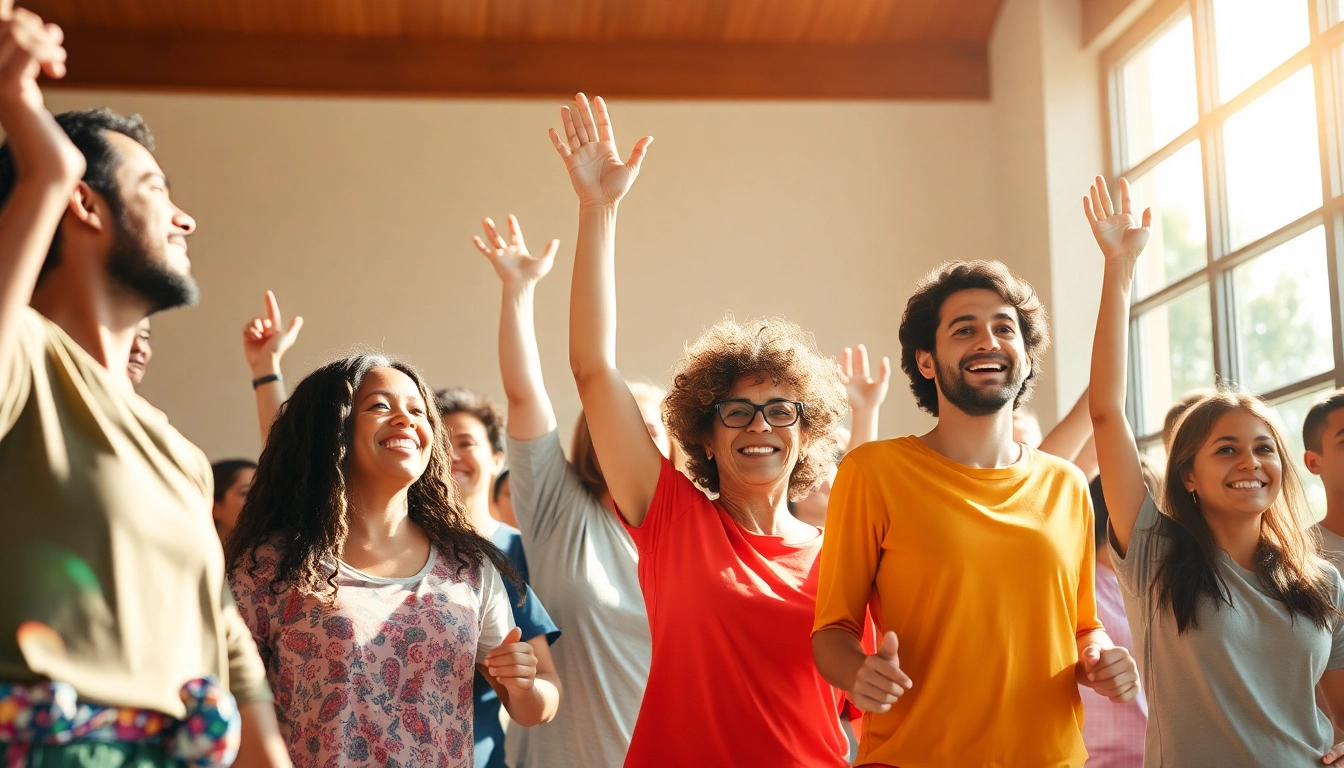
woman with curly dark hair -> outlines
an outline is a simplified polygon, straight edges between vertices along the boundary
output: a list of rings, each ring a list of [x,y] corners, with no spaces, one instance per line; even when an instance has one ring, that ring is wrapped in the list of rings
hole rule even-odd
[[[415,368],[366,353],[329,363],[302,380],[276,417],[227,553],[233,593],[265,661],[282,729],[295,764],[472,765],[472,681],[475,668],[484,673],[516,723],[532,726],[544,717],[543,683],[536,680],[536,658],[513,624],[501,574],[517,579],[498,550],[472,528],[451,477],[448,435],[426,384]]]
[[[848,750],[833,689],[819,676],[812,661],[809,638],[815,604],[815,562],[821,546],[821,531],[792,517],[786,504],[813,489],[836,454],[836,432],[846,408],[838,364],[819,355],[809,334],[779,318],[742,324],[725,319],[687,347],[664,406],[668,429],[687,457],[688,479],[659,453],[615,360],[614,240],[617,205],[633,183],[650,139],[639,140],[628,163],[620,162],[605,105],[578,95],[574,107],[561,109],[566,138],[550,135],[568,170],[581,207],[571,303],[570,362],[608,489],[638,548],[640,584],[647,604],[652,638],[651,671],[625,765],[631,767],[725,765],[844,766]]]

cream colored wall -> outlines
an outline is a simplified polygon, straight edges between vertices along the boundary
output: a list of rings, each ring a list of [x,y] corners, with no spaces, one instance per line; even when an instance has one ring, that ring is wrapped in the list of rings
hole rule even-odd
[[[539,291],[538,322],[545,374],[566,433],[579,407],[566,361],[568,284],[575,226],[574,195],[544,131],[556,122],[558,102],[301,99],[59,91],[47,98],[55,111],[100,105],[143,114],[159,139],[159,159],[172,179],[174,198],[200,222],[190,248],[203,296],[200,306],[156,317],[155,354],[143,392],[213,458],[256,454],[258,442],[239,329],[261,306],[262,291],[275,289],[286,312],[302,314],[308,323],[284,367],[291,383],[323,361],[362,344],[397,355],[419,365],[436,385],[461,384],[501,396],[495,353],[499,284],[487,263],[469,244],[481,216],[519,215],[533,246],[561,237],[560,263]],[[918,277],[947,258],[1018,256],[1023,248],[1002,249],[1002,184],[996,185],[996,154],[1011,150],[995,139],[994,108],[988,103],[760,103],[618,102],[612,106],[623,151],[643,133],[656,136],[641,179],[623,207],[619,239],[620,357],[626,375],[664,383],[684,341],[729,311],[741,317],[781,313],[811,330],[828,353],[859,340],[897,360],[900,312]],[[883,417],[886,436],[927,428],[898,369]],[[1034,253],[1024,273],[1050,279]]]

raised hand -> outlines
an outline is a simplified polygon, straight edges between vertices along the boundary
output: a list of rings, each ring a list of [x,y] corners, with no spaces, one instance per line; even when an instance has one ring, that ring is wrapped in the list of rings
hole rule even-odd
[[[1084,210],[1096,240],[1107,261],[1118,260],[1132,262],[1137,259],[1149,241],[1151,234],[1152,211],[1149,207],[1143,211],[1141,225],[1137,224],[1132,213],[1132,205],[1128,181],[1122,178],[1119,183],[1121,210],[1116,213],[1103,176],[1097,176],[1088,196],[1083,198]]]
[[[876,654],[868,656],[857,672],[855,682],[851,691],[851,702],[863,711],[879,713],[888,711],[899,698],[912,687],[913,683],[900,668],[898,656],[898,638],[894,632],[888,631],[884,636]]]
[[[849,403],[853,411],[878,409],[884,401],[889,388],[891,369],[889,358],[882,357],[878,378],[874,380],[871,376],[867,349],[862,343],[855,348],[844,347],[841,362],[841,378],[846,390]]]
[[[489,218],[482,219],[486,238],[474,236],[473,241],[477,248],[490,262],[505,284],[526,283],[535,283],[547,275],[554,265],[554,258],[559,246],[559,239],[551,240],[542,256],[533,258],[528,251],[516,216],[508,215],[510,240],[507,244],[497,230],[495,223]]]
[[[13,0],[0,0],[0,120],[12,148],[19,178],[32,175],[78,179],[86,167],[83,156],[47,111],[36,78],[43,72],[54,78],[64,77],[67,52],[62,46],[64,36],[60,26],[44,23],[37,15],[23,8],[13,9]]]
[[[565,136],[564,140],[553,128],[549,132],[550,138],[565,164],[582,207],[593,205],[615,206],[628,191],[636,178],[652,137],[644,137],[637,141],[628,160],[622,163],[618,153],[610,118],[602,97],[596,97],[591,106],[584,93],[578,93],[573,106],[561,107],[561,115]]]
[[[515,626],[508,634],[501,645],[489,653],[484,662],[486,668],[494,678],[512,692],[519,692],[532,690],[536,680],[538,660],[531,645],[521,641],[521,629]]]
[[[294,316],[286,329],[282,324],[282,318],[278,302],[273,292],[267,291],[265,297],[266,312],[265,316],[255,318],[247,324],[243,330],[244,353],[248,364],[255,377],[279,373],[280,361],[284,354],[296,341],[303,324],[302,317]]]
[[[1079,663],[1083,676],[1080,681],[1099,694],[1108,697],[1113,703],[1123,703],[1134,699],[1139,691],[1137,665],[1128,650],[1119,646],[1103,649],[1098,643],[1091,643],[1084,648]]]

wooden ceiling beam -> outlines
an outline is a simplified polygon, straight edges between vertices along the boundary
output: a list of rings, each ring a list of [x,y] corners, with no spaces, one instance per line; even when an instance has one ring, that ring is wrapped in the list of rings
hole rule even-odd
[[[912,43],[873,45],[747,44],[702,43],[502,42],[168,33],[73,27],[65,29],[70,61],[65,86],[81,88],[295,94],[513,97],[570,95],[577,90],[625,98],[872,99],[984,100],[990,96],[987,46],[974,43]]]

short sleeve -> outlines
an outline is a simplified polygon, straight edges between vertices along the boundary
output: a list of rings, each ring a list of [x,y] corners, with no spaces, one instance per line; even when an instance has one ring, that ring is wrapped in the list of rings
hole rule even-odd
[[[842,461],[832,488],[827,511],[827,521],[820,559],[814,632],[830,629],[843,629],[858,638],[863,638],[865,620],[890,521],[886,500],[866,473],[872,471],[862,463],[865,452],[860,448]]]
[[[1332,642],[1330,655],[1327,664],[1327,669],[1332,670],[1344,668],[1344,620],[1337,615],[1334,620],[1332,628]],[[1340,614],[1344,614],[1344,582],[1338,570],[1332,567],[1330,573],[1333,580],[1335,609]]]
[[[1079,637],[1093,631],[1106,629],[1099,617],[1097,608],[1095,563],[1096,559],[1096,538],[1094,533],[1095,515],[1087,487],[1080,477],[1073,507],[1086,511],[1078,522],[1082,537],[1076,606],[1077,615],[1075,633]],[[1068,467],[1072,471],[1076,468]]]
[[[501,575],[492,563],[485,561],[482,565],[480,620],[480,630],[476,658],[478,663],[482,662],[489,653],[502,644],[505,638],[515,625],[508,595]]]
[[[229,688],[239,705],[271,701],[273,696],[266,679],[266,670],[250,630],[236,604],[227,584],[224,589],[221,617],[228,653],[229,675]]]
[[[639,550],[641,557],[654,557],[659,543],[665,531],[672,526],[689,510],[700,504],[707,504],[708,500],[704,493],[689,479],[675,468],[671,461],[663,457],[658,483],[645,518],[638,527],[625,524]]]
[[[17,331],[15,335],[13,352],[0,370],[0,438],[7,434],[16,422],[31,394],[34,367],[40,359],[45,330],[41,316],[30,308],[24,308],[17,317]]]
[[[278,598],[270,589],[268,575],[273,562],[270,548],[268,544],[258,551],[254,576],[245,565],[252,562],[245,558],[228,573],[228,583],[236,612],[249,633],[264,668],[269,666],[271,653],[270,640],[271,621]]]
[[[1157,570],[1169,544],[1162,530],[1165,521],[1151,495],[1146,495],[1135,523],[1127,553],[1123,556],[1119,553],[1113,527],[1108,523],[1107,539],[1112,563],[1122,589],[1134,596],[1149,596]]]
[[[505,581],[504,584],[511,608],[514,624],[520,628],[522,640],[526,641],[544,634],[548,645],[553,645],[562,633],[530,586],[524,585],[525,593],[519,602],[517,591],[510,582]]]
[[[557,429],[531,441],[507,439],[510,486],[516,519],[529,542],[544,542],[558,531],[581,524],[580,517],[586,506],[598,503],[582,483],[564,455]]]

